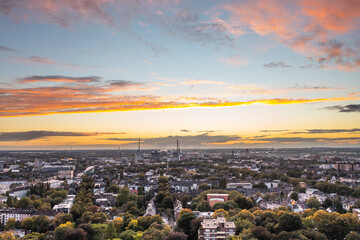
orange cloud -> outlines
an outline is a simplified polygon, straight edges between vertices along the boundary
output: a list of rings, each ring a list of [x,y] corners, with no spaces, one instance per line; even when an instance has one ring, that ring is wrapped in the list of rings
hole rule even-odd
[[[311,1],[307,0],[284,1],[280,0],[269,0],[265,1],[255,0],[250,1],[240,1],[224,4],[224,8],[230,13],[230,18],[226,21],[236,27],[242,26],[244,34],[246,31],[254,32],[262,36],[269,36],[290,47],[295,51],[318,63],[319,67],[335,67],[342,70],[353,70],[359,68],[359,48],[349,40],[342,36],[352,30],[356,30],[360,29],[360,2],[355,0],[334,1],[328,0]]]
[[[166,97],[147,95],[136,96],[122,95],[114,94],[118,91],[126,91],[135,87],[140,84],[139,88],[143,87],[140,83],[124,81],[116,81],[104,86],[76,85],[75,87],[67,86],[45,87],[14,89],[9,89],[0,88],[0,117],[28,116],[35,115],[43,115],[61,113],[74,113],[97,112],[120,111],[147,110],[201,107],[225,107],[258,104],[274,105],[319,102],[331,102],[360,99],[358,96],[337,97],[331,98],[303,99],[290,99],[286,98],[266,99],[260,99],[248,101],[230,101],[218,98],[181,97],[175,96]]]

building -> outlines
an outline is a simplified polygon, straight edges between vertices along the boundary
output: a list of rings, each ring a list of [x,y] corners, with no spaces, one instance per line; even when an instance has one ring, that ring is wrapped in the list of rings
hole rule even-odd
[[[228,201],[229,197],[229,194],[207,194],[207,200],[210,206],[212,207],[216,204],[215,203],[219,202],[223,202]]]
[[[28,217],[43,215],[44,215],[48,216],[50,220],[54,218],[56,214],[55,212],[47,211],[37,211],[33,209],[22,209],[6,208],[2,208],[4,209],[0,209],[0,222],[2,225],[6,225],[6,224],[9,219],[13,218],[17,221],[21,221]]]
[[[0,172],[3,172],[4,170],[4,168],[5,162],[1,161],[0,162]]]
[[[89,175],[87,174],[93,174],[95,171],[95,166],[91,166],[87,167],[84,171],[84,175],[85,174]]]
[[[223,239],[223,240],[227,239],[232,236],[236,234],[235,233],[236,228],[234,222],[227,222],[224,217],[219,217],[216,219],[203,219],[201,226],[198,231],[198,239],[201,240],[208,240],[217,239],[215,240]]]
[[[72,179],[73,177],[73,175],[74,171],[72,170],[61,170],[59,171],[58,172],[58,178],[61,179]]]
[[[73,205],[75,199],[75,195],[68,195],[66,199],[62,202],[54,206],[53,209],[56,212],[70,213],[70,210]]]
[[[35,162],[34,164],[36,169],[39,170],[41,169],[43,163],[42,159],[37,158],[36,157]]]

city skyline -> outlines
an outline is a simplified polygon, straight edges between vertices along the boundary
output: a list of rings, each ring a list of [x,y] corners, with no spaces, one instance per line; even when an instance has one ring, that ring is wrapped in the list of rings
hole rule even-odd
[[[0,29],[2,37],[0,43],[0,150],[27,149],[64,149],[71,145],[73,149],[105,148],[112,149],[116,147],[136,149],[139,137],[143,148],[175,148],[178,138],[182,148],[327,147],[360,147],[360,56],[360,3],[352,0],[336,1],[324,0],[314,1],[209,1],[155,0],[137,1],[115,0],[64,0],[60,1],[42,0],[0,1]]]

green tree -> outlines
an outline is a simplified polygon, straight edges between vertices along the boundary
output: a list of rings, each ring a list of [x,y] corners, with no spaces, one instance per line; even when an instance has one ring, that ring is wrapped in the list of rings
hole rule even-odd
[[[54,221],[56,227],[67,222],[73,222],[73,218],[71,214],[65,213],[60,213],[55,216]]]
[[[324,204],[322,204],[325,209],[326,209],[332,206],[333,204],[331,199],[330,198],[326,198],[323,203]]]
[[[177,221],[177,225],[179,229],[183,231],[186,235],[189,235],[190,227],[190,222],[196,218],[194,214],[192,213],[184,213]]]
[[[210,190],[210,186],[206,183],[203,183],[199,185],[199,190],[204,191],[208,190],[209,188]]]
[[[137,235],[137,233],[131,230],[127,230],[123,232],[122,232],[119,236],[121,240],[135,240]]]
[[[43,215],[39,215],[34,218],[36,227],[35,231],[41,233],[45,233],[50,229],[51,221],[48,216]]]
[[[31,207],[32,203],[32,200],[31,199],[27,197],[24,197],[20,199],[18,203],[18,207],[24,209]]]
[[[201,201],[197,204],[196,209],[198,211],[204,212],[209,211],[210,211],[211,208],[208,202],[203,200],[204,201]]]
[[[111,239],[111,240],[115,238],[116,236],[116,230],[112,222],[110,222],[106,230],[105,237],[105,239]]]
[[[222,209],[218,209],[213,213],[212,217],[215,219],[219,217],[225,217],[227,219],[229,218],[229,214],[226,210]]]
[[[283,213],[279,218],[279,226],[280,231],[288,231],[288,232],[296,230],[302,229],[302,221],[298,213]]]
[[[290,194],[290,198],[294,200],[294,201],[298,201],[299,199],[298,193],[297,192],[293,192]]]
[[[16,222],[15,218],[10,218],[6,223],[5,230],[11,230],[16,228]]]
[[[129,189],[126,187],[122,187],[124,188],[121,188],[118,194],[116,199],[116,203],[117,207],[123,207],[121,206],[125,204],[125,203],[129,201],[130,193]]]
[[[70,228],[66,230],[65,235],[65,239],[68,240],[88,240],[87,235],[87,234],[82,228],[78,228],[74,229]]]
[[[256,239],[261,240],[271,240],[271,235],[269,231],[265,228],[261,226],[257,226],[251,229],[251,233]]]
[[[265,183],[263,182],[258,182],[260,183],[253,184],[253,188],[261,188],[266,189],[267,187]]]
[[[187,240],[188,238],[188,236],[186,234],[178,232],[171,232],[163,239],[166,240]]]
[[[8,196],[7,201],[8,202],[6,202],[8,207],[13,207],[14,206],[14,202],[12,197],[10,196]]]
[[[73,224],[69,222],[68,222],[64,224],[62,224],[58,227],[55,230],[54,234],[55,240],[66,240],[66,233],[68,229],[73,229]]]
[[[27,231],[31,231],[35,229],[35,222],[34,218],[30,217],[26,218],[21,222],[21,227],[22,229],[26,229]]]
[[[310,197],[310,198],[306,200],[306,202],[309,207],[309,208],[313,208],[318,209],[320,208],[321,204],[317,198],[315,197]]]
[[[353,231],[351,232],[346,236],[345,240],[359,240],[360,238],[360,234],[357,232]]]

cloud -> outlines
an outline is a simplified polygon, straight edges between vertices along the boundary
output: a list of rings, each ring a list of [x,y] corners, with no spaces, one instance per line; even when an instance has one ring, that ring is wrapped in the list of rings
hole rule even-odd
[[[260,132],[285,132],[290,130],[260,130]]]
[[[317,134],[336,133],[353,133],[360,132],[360,129],[358,128],[353,128],[351,129],[307,129],[300,131],[281,130],[260,130],[260,132],[274,132],[272,133],[279,132],[288,132],[284,134]]]
[[[241,137],[233,135],[210,135],[207,133],[203,133],[205,134],[196,135],[176,136],[178,135],[172,136],[163,137],[149,138],[141,138],[142,144],[150,146],[163,147],[176,146],[176,141],[179,140],[181,147],[192,147],[201,145],[205,145],[217,143],[225,143],[241,139]],[[138,141],[138,138],[107,138],[101,140],[106,140],[124,142],[134,142]]]
[[[199,130],[201,131],[196,131],[198,132],[205,133],[209,133],[218,132],[218,130]]]
[[[226,32],[223,24],[206,20],[199,16],[204,10],[193,8],[192,1],[181,1],[183,6],[179,7],[180,1],[160,0],[148,0],[140,1],[118,0],[116,1],[110,0],[7,0],[1,2],[0,9],[0,13],[18,20],[37,21],[59,25],[68,28],[73,28],[79,23],[101,24],[105,26],[125,33],[152,49],[157,55],[167,53],[169,49],[155,43],[147,41],[145,36],[138,34],[134,27],[140,21],[145,25],[154,25],[161,31],[171,37],[181,37],[190,41],[197,42],[204,44],[213,44],[217,47],[233,45],[233,38]]]
[[[43,82],[69,82],[80,83],[98,82],[102,79],[101,78],[96,76],[80,77],[71,77],[60,75],[48,75],[44,76],[31,76],[22,78],[18,78],[17,81],[21,83]]]
[[[208,80],[202,80],[196,79],[198,80],[187,79],[183,79],[185,80],[178,82],[185,85],[199,85],[203,84],[218,85],[223,85],[227,83],[224,82]]]
[[[360,112],[360,104],[348,104],[350,105],[345,105],[343,106],[339,105],[327,107],[324,109],[331,110],[335,110],[341,112]]]
[[[111,133],[89,132],[69,132],[49,131],[29,131],[25,132],[1,132],[0,135],[0,140],[1,142],[8,141],[28,141],[36,139],[44,138],[49,137],[72,137],[93,136],[103,135],[114,134],[126,134],[124,133]]]
[[[283,88],[286,90],[296,90],[313,91],[320,91],[337,90],[338,88],[329,87],[325,86],[311,86],[295,84],[293,87]]]
[[[124,91],[148,91],[154,88],[152,85],[130,81],[119,80],[117,81],[108,81],[105,83],[94,83],[85,82],[81,84],[56,86],[17,88],[0,88],[0,117],[43,115],[62,113],[81,113],[98,112],[121,111],[148,110],[203,107],[232,107],[245,105],[260,104],[272,105],[310,103],[323,102],[333,102],[360,99],[358,96],[335,97],[331,98],[297,99],[283,98],[257,99],[246,101],[231,101],[221,98],[188,97],[180,96],[131,95],[126,95],[118,93]]]
[[[11,56],[10,58],[18,62],[24,63],[39,64],[56,65],[66,67],[76,68],[80,68],[81,66],[77,64],[68,63],[64,63],[58,62],[52,59],[43,57],[36,56],[24,57],[17,57]]]
[[[10,48],[3,46],[0,45],[0,53],[2,51],[13,52],[17,52],[17,51],[11,48]]]
[[[283,61],[280,61],[276,62],[272,62],[265,64],[264,63],[264,67],[269,68],[289,68],[292,66],[285,64],[287,63],[281,62]]]
[[[353,137],[333,138],[328,138],[322,137],[316,138],[296,137],[274,137],[268,138],[270,137],[265,137],[263,138],[251,138],[251,140],[258,141],[268,142],[277,143],[296,143],[323,142],[328,142],[347,141],[360,141],[360,137]]]
[[[358,128],[355,128],[351,129],[310,129],[306,131],[309,133],[314,134],[331,133],[347,133],[360,132],[360,129]]]
[[[358,61],[360,50],[355,43],[356,36],[350,37],[348,33],[359,29],[360,14],[359,16],[360,4],[358,1],[348,0],[334,2],[330,0],[320,0],[315,2],[308,0],[298,0],[292,1],[270,0],[265,1],[257,0],[249,1],[230,1],[223,4],[224,9],[230,13],[230,17],[226,21],[235,28],[240,28],[243,34],[254,33],[264,37],[268,37],[285,45],[291,48],[296,52],[306,56],[316,67],[335,68],[343,70],[358,70],[360,66]]]
[[[180,132],[191,132],[191,130],[183,129],[184,130],[180,130]]]
[[[226,64],[236,68],[247,65],[247,61],[244,59],[238,56],[232,56],[234,57],[226,58],[219,58],[222,62],[226,63]]]

